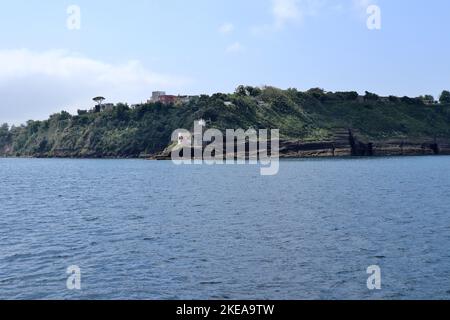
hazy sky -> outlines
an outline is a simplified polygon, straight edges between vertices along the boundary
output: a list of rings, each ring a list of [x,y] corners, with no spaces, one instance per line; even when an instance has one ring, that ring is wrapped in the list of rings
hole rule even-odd
[[[436,96],[444,89],[450,89],[450,19],[450,2],[446,0],[183,0],[71,0],[6,0],[0,5],[0,122],[20,123],[30,119],[45,119],[50,114],[64,109],[73,113],[78,108],[91,108],[93,96],[102,95],[110,102],[138,103],[147,99],[153,90],[164,90],[174,94],[182,93],[191,94],[221,92],[231,92],[238,84],[259,85],[274,85],[282,88],[295,87],[302,89],[320,87],[333,91],[342,90],[371,91],[386,95],[390,94],[415,96],[428,93]],[[369,30],[366,25],[367,7],[376,3],[381,9],[381,30]],[[81,11],[80,30],[70,30],[67,26],[68,15],[67,10],[70,5],[77,5]]]

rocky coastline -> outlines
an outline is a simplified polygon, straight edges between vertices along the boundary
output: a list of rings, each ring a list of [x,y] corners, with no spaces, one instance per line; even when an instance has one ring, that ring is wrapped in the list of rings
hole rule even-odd
[[[382,157],[405,156],[420,156],[443,155],[450,155],[450,141],[443,139],[429,139],[425,138],[409,139],[400,139],[378,140],[370,141],[363,138],[352,130],[340,130],[330,141],[305,142],[298,140],[280,140],[279,153],[281,159],[314,158],[355,157]],[[154,160],[170,160],[171,156],[172,148],[168,147],[162,152],[151,156],[147,159]],[[233,155],[237,158],[248,158],[250,154],[241,155],[237,152]],[[227,156],[226,151],[226,145],[224,145],[224,155]],[[269,155],[271,150],[268,150]],[[192,155],[194,154],[192,149]]]

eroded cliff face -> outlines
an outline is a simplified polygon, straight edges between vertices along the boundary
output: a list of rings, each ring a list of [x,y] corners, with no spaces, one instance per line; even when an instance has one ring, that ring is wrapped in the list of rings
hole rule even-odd
[[[365,156],[369,157],[374,156],[406,156],[429,155],[450,155],[450,142],[442,139],[435,139],[433,142],[426,138],[422,139],[407,140],[403,140],[367,141],[363,138],[359,137],[357,133],[349,129],[346,135],[341,132],[337,135],[333,141],[316,143],[303,143],[299,141],[282,141],[280,149],[281,157],[288,158],[317,157],[336,157]]]
[[[333,157],[350,157],[403,156],[436,155],[450,155],[450,141],[437,139],[430,141],[426,138],[422,139],[408,140],[367,141],[355,131],[351,129],[341,129],[336,131],[333,138],[329,141],[309,142],[303,142],[299,140],[280,140],[280,158],[310,158]],[[150,159],[163,160],[170,160],[172,148],[169,148],[160,153],[155,155]],[[236,148],[234,156],[242,158],[244,155],[238,153]],[[227,156],[225,140],[223,154]],[[261,150],[259,151],[271,153],[270,146],[267,150]],[[249,155],[247,151],[244,156],[248,159]],[[191,149],[192,158],[194,153]],[[246,147],[248,151],[248,142]]]

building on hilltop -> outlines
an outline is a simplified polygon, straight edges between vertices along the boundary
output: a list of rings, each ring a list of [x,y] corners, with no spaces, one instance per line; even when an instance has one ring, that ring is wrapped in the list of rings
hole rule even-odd
[[[162,91],[155,91],[153,92],[152,93],[152,97],[150,101],[152,102],[156,102],[160,101],[160,97],[166,95],[166,92]]]
[[[161,95],[158,101],[162,103],[163,104],[174,104],[178,101],[177,96],[171,95]]]
[[[178,101],[179,102],[185,104],[185,103],[189,103],[191,101],[191,97],[184,95],[186,96],[183,96],[179,95],[177,99]]]
[[[150,100],[147,101],[147,103],[154,103],[159,102],[163,104],[186,104],[199,97],[198,96],[180,95],[177,96],[173,95],[167,95],[166,92],[162,91],[154,91]]]
[[[106,111],[110,111],[114,109],[114,104],[112,103],[106,103],[108,104],[104,104],[100,107],[102,107],[102,110]]]

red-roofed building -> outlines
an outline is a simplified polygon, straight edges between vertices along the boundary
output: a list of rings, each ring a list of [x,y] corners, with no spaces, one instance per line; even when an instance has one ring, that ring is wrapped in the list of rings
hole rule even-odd
[[[174,104],[176,103],[178,99],[177,96],[171,95],[163,95],[159,96],[159,102],[163,103],[164,104]]]

